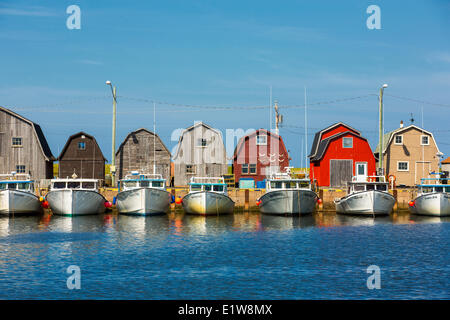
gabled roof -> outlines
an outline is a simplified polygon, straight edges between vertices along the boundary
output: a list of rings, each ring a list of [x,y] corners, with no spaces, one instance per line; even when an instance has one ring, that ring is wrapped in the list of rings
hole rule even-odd
[[[201,122],[195,122],[194,125],[191,126],[183,130],[182,134],[180,135],[179,140],[177,145],[177,149],[172,159],[173,160],[177,159],[182,141],[184,136],[187,132],[191,131],[195,128],[199,126],[202,126],[208,129],[209,130],[213,131],[219,135],[222,142],[223,144],[223,140],[221,131],[218,130],[213,128],[210,126],[200,121]]]
[[[43,154],[47,161],[51,161],[55,160],[55,157],[53,156],[50,148],[45,137],[41,128],[39,125],[8,109],[0,106],[0,110],[13,116],[31,125],[34,130],[33,130],[39,142],[39,145],[43,153]]]
[[[362,134],[357,130],[346,124],[342,122],[338,122],[320,131],[318,131],[315,135],[311,149],[310,155],[307,157],[312,158],[317,154],[319,145],[321,141],[322,135],[326,132],[331,130],[339,126],[343,126],[347,128],[352,131],[356,132],[358,136]]]
[[[134,134],[136,134],[142,131],[144,131],[151,135],[153,135],[158,139],[161,141],[162,145],[164,148],[169,154],[170,156],[170,152],[169,150],[165,145],[158,135],[158,134],[155,133],[145,128],[140,128],[136,130],[129,133],[120,145],[116,152],[116,156],[117,155],[129,138]]]
[[[101,157],[105,160],[103,161],[107,161],[107,160],[104,156],[96,140],[93,136],[81,131],[82,132],[79,132],[70,136],[66,142],[66,143],[59,156],[58,159],[59,161],[63,156],[65,152],[66,152],[68,147],[73,139],[79,136],[83,135],[93,140],[93,141],[99,148],[101,155]]]
[[[367,142],[367,139],[351,131],[347,131],[345,132],[341,132],[321,140],[318,146],[318,149],[315,156],[310,158],[310,161],[317,161],[321,159],[324,155],[330,143],[330,142],[343,136],[349,134],[357,138],[359,138]]]
[[[234,151],[233,158],[234,160],[240,152],[245,143],[245,139],[256,135],[262,132],[269,136],[272,136],[279,139],[281,142],[284,150],[287,155],[287,151],[286,149],[283,141],[280,135],[277,134],[272,132],[261,128],[256,130],[251,133],[241,137]]]
[[[438,147],[435,141],[434,137],[432,133],[419,127],[415,125],[412,124],[406,127],[400,128],[399,128],[383,135],[383,154],[385,153],[388,146],[389,146],[393,139],[394,135],[398,134],[411,129],[415,129],[419,131],[427,134],[431,136],[436,145],[438,152],[440,152]],[[379,154],[379,150],[380,148],[379,144],[378,144],[374,152],[375,154]]]

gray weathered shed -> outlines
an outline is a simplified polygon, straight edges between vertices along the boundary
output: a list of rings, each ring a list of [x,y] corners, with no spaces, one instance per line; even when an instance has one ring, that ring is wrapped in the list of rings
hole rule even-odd
[[[170,175],[170,164],[171,154],[158,135],[144,128],[141,128],[128,134],[116,152],[116,163],[118,178],[121,179],[133,171],[137,171],[141,173],[153,173],[153,164],[156,163],[156,172],[154,173],[161,174],[169,183]]]
[[[51,151],[41,128],[39,125],[27,119],[4,107],[0,107],[0,173],[7,174],[13,172],[30,174],[31,177],[38,182],[42,179],[49,179],[53,178],[53,162],[55,159]]]
[[[173,158],[174,164],[174,182],[176,186],[184,186],[188,184],[191,177],[196,176],[215,177],[219,177],[227,173],[227,167],[226,151],[222,137],[222,135],[220,131],[209,126],[202,122],[196,122],[194,125],[184,130],[179,139],[176,152]]]

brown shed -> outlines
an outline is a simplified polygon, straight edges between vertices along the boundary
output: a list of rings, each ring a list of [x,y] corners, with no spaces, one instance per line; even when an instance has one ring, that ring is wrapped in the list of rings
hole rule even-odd
[[[71,177],[75,173],[78,178],[91,178],[105,180],[105,163],[106,159],[103,154],[94,137],[84,132],[80,132],[69,137],[58,159],[59,161],[59,177],[62,178]]]

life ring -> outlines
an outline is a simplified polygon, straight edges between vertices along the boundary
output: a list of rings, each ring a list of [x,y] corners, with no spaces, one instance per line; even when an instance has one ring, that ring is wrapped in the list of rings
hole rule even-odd
[[[396,183],[396,179],[395,175],[391,174],[388,176],[388,181],[391,182],[391,180],[394,188],[395,188],[396,184],[394,183]]]

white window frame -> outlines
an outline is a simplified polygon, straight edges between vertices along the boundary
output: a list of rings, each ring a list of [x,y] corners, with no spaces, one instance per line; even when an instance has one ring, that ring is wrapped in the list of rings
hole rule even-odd
[[[197,172],[196,167],[197,169],[196,165],[186,165],[186,174],[196,174],[196,170]],[[188,166],[191,166],[193,170],[191,171],[193,172],[188,172]]]
[[[395,135],[394,140],[394,144],[397,145],[403,145],[403,135]],[[397,142],[396,140],[398,136],[399,137],[401,138],[401,142]]]
[[[77,144],[78,150],[86,150],[86,142],[83,141],[79,141]],[[80,144],[83,144],[84,147],[82,148],[80,148]]]
[[[427,135],[421,135],[421,137],[420,144],[422,145],[429,145],[430,143],[430,137]],[[423,143],[423,138],[426,137],[427,137],[427,143],[425,143],[427,144]]]
[[[353,137],[343,137],[342,142],[342,148],[344,148],[348,149],[353,148]],[[344,142],[345,140],[346,139],[351,139],[351,146],[345,146]]]
[[[202,148],[206,148],[208,143],[207,139],[205,138],[199,138],[197,139],[197,143],[196,147]],[[203,140],[205,143],[205,145],[203,145]]]
[[[16,173],[26,173],[26,166],[24,165],[16,165]],[[23,171],[18,169],[20,168],[18,167],[23,167]]]
[[[256,138],[256,145],[267,145],[267,135],[265,134],[259,134],[261,135],[257,135]],[[260,142],[259,139],[260,137],[264,137],[265,139],[265,141],[264,142]]]
[[[397,161],[397,171],[402,172],[409,172],[409,161]],[[399,169],[399,164],[401,163],[406,163],[407,165],[407,169]]]
[[[250,163],[248,167],[248,172],[249,170],[248,174],[255,175],[257,174],[257,164],[251,163]],[[253,174],[251,171],[252,166],[254,166],[255,171]]]
[[[243,165],[242,163],[241,170],[241,174],[244,175],[248,175],[250,171],[249,168],[250,167],[248,163],[244,163]],[[247,170],[247,172],[244,172],[244,166]]]

